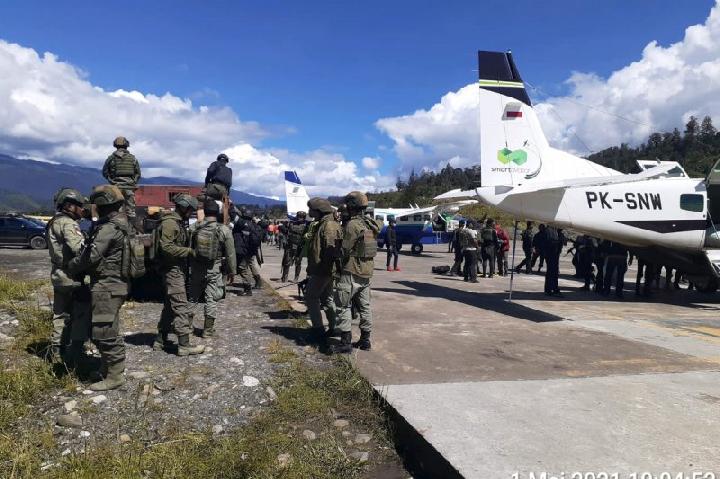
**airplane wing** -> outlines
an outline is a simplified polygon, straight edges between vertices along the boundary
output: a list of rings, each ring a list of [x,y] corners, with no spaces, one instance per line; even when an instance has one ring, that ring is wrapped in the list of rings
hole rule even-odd
[[[430,207],[413,209],[400,214],[393,215],[397,218],[418,214],[429,213],[434,211],[437,207],[436,206],[432,206]]]
[[[599,177],[569,179],[552,182],[535,183],[531,182],[514,187],[510,186],[495,186],[496,194],[514,193],[515,194],[525,193],[543,190],[578,187],[595,186],[602,186],[611,184],[626,183],[644,181],[656,178],[666,174],[677,166],[672,164],[662,164],[650,169],[648,169],[636,174],[623,174]],[[437,200],[467,198],[471,198],[477,195],[477,190],[465,190],[457,189],[441,194],[433,199]]]

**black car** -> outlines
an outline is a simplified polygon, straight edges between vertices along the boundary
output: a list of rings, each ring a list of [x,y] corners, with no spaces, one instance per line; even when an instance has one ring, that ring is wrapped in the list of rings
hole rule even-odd
[[[0,245],[7,246],[21,246],[28,247],[32,249],[43,249],[47,248],[46,232],[45,227],[42,223],[18,216],[0,216]]]

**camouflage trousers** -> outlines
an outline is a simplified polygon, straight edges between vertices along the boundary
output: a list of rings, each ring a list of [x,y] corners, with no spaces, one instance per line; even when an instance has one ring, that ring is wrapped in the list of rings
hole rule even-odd
[[[193,333],[192,316],[192,307],[187,297],[186,282],[186,275],[184,269],[179,266],[173,266],[164,271],[163,278],[165,293],[164,305],[158,325],[158,333],[165,334],[173,332],[178,336],[189,335]]]
[[[123,338],[120,333],[119,312],[126,297],[126,294],[93,287],[91,291],[92,301],[92,329],[91,334],[93,342],[97,347],[105,364],[110,365],[121,363],[125,360],[125,346]]]
[[[136,217],[135,189],[131,188],[120,188],[124,198],[125,204],[124,208],[128,218],[133,219]]]
[[[204,309],[205,329],[213,329],[214,322],[217,317],[217,312],[218,302],[223,299],[225,287],[223,277],[218,268],[210,268],[199,265],[194,265],[191,272],[191,300],[193,304],[193,309],[195,313],[198,311],[198,303],[204,301]]]
[[[336,323],[336,319],[333,301],[333,279],[331,275],[310,275],[307,279],[308,281],[305,294],[305,301],[313,328],[323,328],[322,313],[324,309],[328,322],[328,328],[331,330],[335,328]]]
[[[294,263],[295,268],[294,273],[296,279],[300,276],[302,264],[302,256],[298,250],[297,246],[292,246],[288,245],[284,251],[282,262],[282,268],[281,275],[283,280],[287,279],[291,267]]]
[[[333,295],[334,307],[336,317],[337,327],[341,332],[351,332],[352,311],[353,307],[359,318],[361,331],[370,333],[372,329],[372,313],[370,304],[371,298],[371,278],[363,278],[348,272],[343,272],[340,277],[335,279],[335,283]]]
[[[53,328],[51,339],[51,346],[64,346],[73,341],[85,341],[88,337],[90,332],[91,300],[87,286],[80,287],[70,286],[54,286],[53,291],[54,295],[53,304]]]

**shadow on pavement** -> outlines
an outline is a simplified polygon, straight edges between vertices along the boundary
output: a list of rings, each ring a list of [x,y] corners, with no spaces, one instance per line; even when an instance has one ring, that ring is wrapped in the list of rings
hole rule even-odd
[[[373,288],[374,291],[378,291],[409,295],[441,298],[485,309],[490,309],[509,316],[538,323],[558,321],[563,321],[562,317],[515,303],[506,302],[507,295],[503,293],[482,293],[471,291],[465,291],[438,285],[412,281],[396,281],[395,283],[411,289],[379,288]],[[543,293],[538,293],[544,298]]]

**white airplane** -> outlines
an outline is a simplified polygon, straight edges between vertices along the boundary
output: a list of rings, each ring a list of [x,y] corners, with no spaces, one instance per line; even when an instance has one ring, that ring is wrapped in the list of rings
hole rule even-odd
[[[389,220],[393,218],[397,221],[398,245],[410,244],[412,253],[418,254],[423,251],[422,237],[435,237],[438,231],[449,231],[457,226],[457,222],[451,219],[447,214],[457,212],[462,205],[477,203],[477,200],[464,200],[451,203],[423,208],[415,205],[410,208],[374,208],[374,202],[369,209],[377,220],[382,221],[385,228],[389,224]],[[288,218],[293,219],[299,211],[308,212],[307,204],[309,197],[299,177],[295,171],[284,171]],[[379,237],[383,237],[384,228]]]
[[[544,135],[521,78],[510,53],[479,51],[479,115],[481,186],[471,191],[454,190],[438,196],[437,200],[477,196],[481,201],[514,215],[518,219],[531,219],[621,243],[629,247],[638,255],[656,264],[678,268],[703,291],[716,291],[720,275],[720,161],[716,163],[706,179],[690,178],[676,161],[641,162],[641,173],[624,174],[551,147]]]

